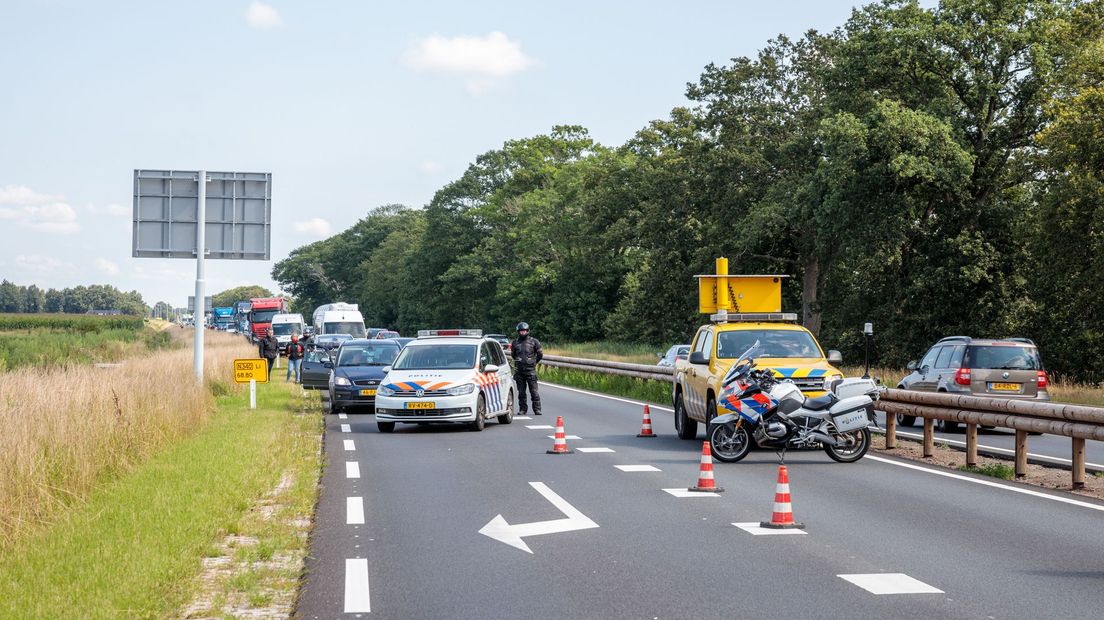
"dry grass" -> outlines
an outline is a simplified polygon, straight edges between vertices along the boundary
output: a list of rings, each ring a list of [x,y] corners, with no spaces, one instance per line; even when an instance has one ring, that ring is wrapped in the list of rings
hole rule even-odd
[[[50,369],[22,369],[0,374],[0,501],[0,547],[50,522],[60,509],[86,498],[97,484],[114,479],[176,439],[188,435],[201,426],[215,406],[211,391],[223,393],[231,388],[231,359],[256,355],[254,349],[239,337],[212,332],[206,337],[205,374],[209,389],[197,389],[192,373],[192,348],[162,351],[126,361],[113,369],[84,366]]]

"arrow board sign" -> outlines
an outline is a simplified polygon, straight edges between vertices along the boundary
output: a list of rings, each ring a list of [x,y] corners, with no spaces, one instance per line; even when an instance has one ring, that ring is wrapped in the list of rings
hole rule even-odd
[[[566,518],[544,521],[510,525],[500,513],[482,528],[479,533],[529,553],[533,553],[523,539],[525,537],[595,528],[600,526],[579,511],[541,482],[528,482],[532,487],[564,514]]]

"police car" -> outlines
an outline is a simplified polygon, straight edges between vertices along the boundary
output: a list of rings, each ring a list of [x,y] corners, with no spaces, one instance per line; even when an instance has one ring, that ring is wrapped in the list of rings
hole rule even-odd
[[[393,432],[396,422],[423,424],[432,423],[466,423],[472,431],[482,431],[487,418],[495,416],[500,424],[511,424],[514,413],[514,385],[510,366],[500,344],[492,338],[482,336],[481,330],[457,329],[453,330],[420,330],[417,338],[405,346],[381,382],[376,394],[375,411],[378,429],[385,433]]]

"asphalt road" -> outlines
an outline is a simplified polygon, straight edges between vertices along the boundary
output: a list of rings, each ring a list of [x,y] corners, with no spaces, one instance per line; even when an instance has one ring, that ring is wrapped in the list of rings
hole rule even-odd
[[[741,464],[715,464],[717,482],[724,494],[678,498],[663,490],[689,487],[698,480],[701,443],[677,440],[668,413],[652,409],[657,439],[639,439],[641,405],[546,385],[542,389],[546,415],[505,426],[489,423],[484,432],[400,425],[394,434],[378,434],[372,415],[327,416],[323,489],[297,613],[301,618],[784,618],[843,617],[1005,618],[1098,617],[1104,606],[1103,503],[977,476],[941,473],[913,463],[870,455],[856,464],[837,464],[820,451],[787,454],[794,516],[808,527],[801,535],[755,535],[732,524],[770,520],[779,461],[773,452],[755,451]],[[525,536],[518,547],[480,533],[500,516],[513,528],[535,531],[577,529]],[[531,425],[554,425],[556,414],[564,416],[571,455],[548,455],[553,430],[526,428]],[[649,466],[659,471],[621,471],[617,466]],[[583,452],[581,448],[608,448],[608,452]]]

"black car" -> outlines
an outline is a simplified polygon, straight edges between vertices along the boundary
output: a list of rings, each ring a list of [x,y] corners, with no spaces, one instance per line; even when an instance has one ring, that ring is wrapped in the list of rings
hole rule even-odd
[[[384,367],[390,366],[400,351],[400,346],[392,340],[351,339],[343,342],[334,355],[334,367],[328,383],[330,395],[331,411],[336,414],[354,407],[374,407],[376,391],[385,374]]]
[[[301,377],[303,389],[310,389],[329,390],[329,377],[333,364],[331,350],[313,346],[304,356],[301,368]]]

